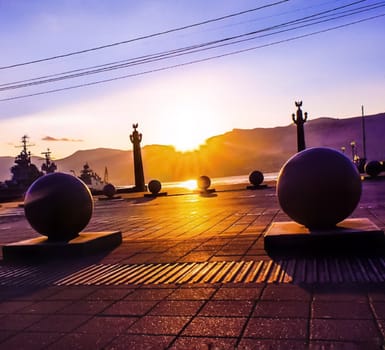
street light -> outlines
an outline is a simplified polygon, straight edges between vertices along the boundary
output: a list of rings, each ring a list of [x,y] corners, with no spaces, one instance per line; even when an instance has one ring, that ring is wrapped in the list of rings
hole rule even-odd
[[[351,141],[350,146],[351,146],[352,154],[352,159],[354,162],[356,157],[356,153],[355,146],[356,148],[356,143],[355,141]]]

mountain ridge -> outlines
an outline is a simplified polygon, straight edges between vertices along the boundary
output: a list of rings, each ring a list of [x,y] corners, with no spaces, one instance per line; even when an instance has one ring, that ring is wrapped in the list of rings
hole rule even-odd
[[[288,159],[297,152],[295,123],[286,126],[278,126],[270,128],[234,129],[223,134],[210,137],[197,150],[185,152],[177,151],[173,145],[147,145],[142,147],[142,155],[146,183],[152,179],[157,179],[161,181],[180,181],[198,177],[203,174],[213,177],[233,176],[247,174],[254,170],[259,170],[263,172],[277,172]],[[106,148],[97,148],[88,150],[79,150],[67,157],[55,161],[58,167],[58,171],[79,174],[86,161],[94,171],[103,177],[106,168],[108,169],[109,181],[116,185],[132,185],[134,181],[134,175],[132,151]],[[351,159],[351,141],[355,141],[358,155],[363,156],[362,137],[362,117],[342,118],[321,117],[313,120],[308,120],[305,124],[305,138],[307,147],[329,147],[340,150],[343,146],[347,155]],[[366,136],[366,147],[368,160],[385,160],[385,112],[372,115],[365,116]],[[13,164],[14,157],[0,157],[0,182],[10,178],[10,168]],[[44,160],[40,157],[32,157],[33,163],[40,167]]]

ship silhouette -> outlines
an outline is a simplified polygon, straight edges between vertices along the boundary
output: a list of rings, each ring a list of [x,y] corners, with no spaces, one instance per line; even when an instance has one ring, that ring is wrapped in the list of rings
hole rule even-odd
[[[55,163],[51,160],[50,156],[51,152],[48,150],[42,153],[45,155],[45,162],[42,166],[41,171],[31,160],[31,153],[27,147],[32,145],[28,143],[28,136],[23,134],[21,141],[21,152],[16,157],[13,165],[10,170],[12,175],[11,179],[0,183],[0,202],[16,200],[22,200],[30,185],[37,179],[45,174],[54,172],[57,168]]]

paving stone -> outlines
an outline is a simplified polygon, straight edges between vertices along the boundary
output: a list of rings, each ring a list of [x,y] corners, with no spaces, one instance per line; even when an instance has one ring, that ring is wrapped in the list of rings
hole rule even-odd
[[[85,299],[87,300],[83,300],[77,301],[75,302],[70,305],[66,306],[58,311],[58,313],[65,314],[71,314],[75,315],[79,314],[88,315],[93,315],[101,313],[104,310],[113,304],[113,301],[105,301],[107,300],[97,301],[91,300]]]
[[[227,350],[242,349],[236,347],[236,343],[237,339],[228,337],[224,338],[204,337],[184,337],[182,336],[177,339],[172,345],[169,349],[172,350],[186,349],[203,350]]]
[[[69,287],[63,287],[61,290],[47,298],[47,299],[52,300],[72,300],[81,299],[92,293],[95,289],[93,288],[86,288],[82,286],[76,287],[71,287],[73,286]]]
[[[85,298],[89,300],[119,300],[123,299],[131,293],[135,291],[135,289],[131,289],[124,287],[118,288],[114,287],[112,288],[108,288],[104,287],[96,290],[92,293],[86,296]]]
[[[118,301],[103,311],[103,314],[113,316],[111,315],[124,316],[122,315],[131,316],[140,316],[145,314],[149,312],[153,306],[158,302],[154,301],[141,301]]]
[[[151,315],[159,315],[170,316],[174,315],[187,316],[194,316],[202,306],[204,302],[203,300],[198,300],[194,301],[188,300],[187,301],[183,300],[180,301],[176,300],[164,300],[157,304],[150,312]]]
[[[308,318],[310,311],[310,302],[296,301],[286,301],[282,300],[276,301],[272,301],[261,300],[257,304],[255,309],[251,317],[260,317],[283,318]]]
[[[9,338],[16,333],[15,331],[7,330],[1,330],[0,328],[0,343],[4,341],[5,339]]]
[[[159,316],[149,315],[141,318],[126,331],[127,333],[140,334],[165,335],[176,335],[180,332],[190,319],[190,317],[184,316]]]
[[[249,284],[238,284],[237,287],[230,286],[225,284],[220,287],[213,296],[213,299],[218,300],[255,300],[259,298],[262,292],[263,286],[259,285]]]
[[[103,333],[103,332],[115,334],[117,335],[122,333],[127,330],[130,326],[138,320],[138,317],[133,317],[99,316],[95,316],[87,321],[82,325],[76,329],[76,332],[81,333]]]
[[[306,319],[284,318],[251,318],[248,323],[243,336],[248,337],[263,339],[292,339],[303,340],[307,339],[308,335],[308,322]]]
[[[58,340],[48,346],[46,350],[62,350],[75,349],[77,350],[102,349],[116,337],[113,333],[99,332],[101,333],[77,333],[76,331],[65,335]]]
[[[215,337],[238,337],[240,334],[243,327],[246,322],[247,318],[223,317],[195,317],[182,333],[183,336],[192,336]]]
[[[327,284],[325,285],[320,285],[314,288],[313,295],[314,300],[319,301],[332,301],[355,302],[367,302],[367,287],[365,286],[354,284],[345,285],[333,284]]]
[[[32,302],[30,301],[5,301],[1,303],[0,304],[0,315],[3,314],[11,314],[18,311],[19,310],[21,310],[32,304]]]
[[[314,301],[312,305],[312,317],[315,318],[343,319],[372,319],[372,313],[370,308],[367,302],[353,302],[337,301],[339,302],[331,301]]]
[[[72,301],[68,300],[63,301],[59,300],[55,301],[38,301],[33,303],[29,305],[23,309],[19,310],[19,313],[38,314],[50,314],[59,313],[68,306],[73,304]]]
[[[283,284],[271,284],[267,285],[262,294],[261,299],[264,300],[281,300],[302,301],[309,301],[311,298],[311,291],[307,290],[302,287],[297,285]]]
[[[29,350],[33,350],[44,349],[55,341],[63,335],[63,333],[55,333],[49,332],[51,333],[41,332],[22,332],[24,333],[19,333],[9,338],[5,341],[0,344],[1,349],[6,349]]]
[[[166,349],[170,345],[174,338],[173,336],[167,336],[145,335],[135,335],[121,335],[103,348],[106,350],[119,350],[136,349],[134,350]]]
[[[246,338],[242,338],[236,350],[308,350],[308,345],[306,341],[286,340],[272,340],[264,339]]]
[[[216,290],[215,288],[211,287],[204,288],[202,287],[193,287],[187,286],[189,287],[184,287],[176,290],[171,293],[167,298],[167,299],[172,300],[205,300],[210,299]]]
[[[124,299],[125,301],[132,300],[162,300],[171,294],[173,291],[172,289],[160,288],[154,288],[152,289],[138,289],[134,291],[134,292],[127,295]]]
[[[308,349],[311,350],[364,350],[377,349],[381,349],[379,342],[374,340],[367,342],[333,341],[310,341]]]
[[[250,313],[253,306],[253,302],[248,300],[238,301],[231,300],[229,301],[213,300],[207,302],[199,313],[199,316],[211,316],[248,317]]]
[[[43,319],[43,315],[23,314],[10,314],[0,318],[0,330],[7,330],[18,331],[22,330]]]
[[[49,332],[69,332],[73,331],[88,320],[89,320],[89,316],[77,315],[48,315],[33,324],[27,329],[28,331]]]
[[[362,342],[370,342],[374,340],[379,343],[381,338],[380,332],[376,326],[375,322],[372,320],[346,320],[324,319],[312,319],[310,326],[310,340],[323,340],[330,341],[334,340],[339,341]]]
[[[375,314],[375,317],[378,319],[385,319],[385,301],[383,302],[377,301],[373,301],[375,302],[372,302],[373,309]]]

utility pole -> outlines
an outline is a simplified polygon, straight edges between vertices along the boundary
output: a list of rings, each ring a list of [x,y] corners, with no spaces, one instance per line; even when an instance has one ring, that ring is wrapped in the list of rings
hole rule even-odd
[[[362,104],[361,108],[362,116],[362,132],[363,150],[363,156],[365,162],[367,158],[366,151],[366,137],[365,122],[364,111],[364,107]]]

